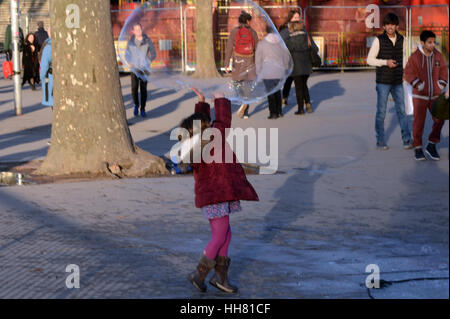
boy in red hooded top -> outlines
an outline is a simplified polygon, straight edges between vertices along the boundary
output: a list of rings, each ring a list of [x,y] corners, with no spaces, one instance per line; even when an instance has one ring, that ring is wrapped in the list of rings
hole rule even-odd
[[[448,68],[442,55],[435,47],[436,36],[432,31],[424,30],[420,36],[420,44],[416,52],[411,55],[406,66],[404,73],[405,80],[412,85],[413,89],[414,120],[413,125],[413,137],[414,141],[413,146],[415,149],[415,159],[419,161],[426,160],[425,156],[422,149],[422,138],[427,110],[428,108],[431,112],[432,103],[443,93],[447,85],[448,75]],[[433,117],[433,126],[425,152],[434,160],[440,160],[435,144],[440,142],[441,131],[445,121]]]
[[[190,274],[188,279],[201,293],[206,291],[205,279],[211,269],[215,268],[215,274],[209,281],[211,285],[225,292],[234,293],[239,289],[228,282],[228,269],[230,262],[228,255],[228,249],[231,239],[231,230],[229,222],[229,215],[241,210],[240,200],[257,201],[258,197],[254,189],[247,179],[244,170],[237,160],[236,156],[233,152],[233,159],[231,163],[226,162],[226,148],[229,147],[226,140],[226,129],[231,128],[231,104],[229,100],[223,97],[223,94],[216,94],[214,102],[215,120],[211,126],[221,132],[222,138],[222,157],[220,162],[213,161],[206,163],[202,158],[201,162],[192,164],[195,182],[195,206],[201,208],[204,215],[209,220],[213,237],[206,247],[195,271]],[[210,106],[206,103],[202,93],[194,89],[199,98],[199,102],[195,105],[195,113],[181,122],[180,126],[188,131],[192,138],[193,132],[193,120],[200,120],[202,130],[210,126]]]

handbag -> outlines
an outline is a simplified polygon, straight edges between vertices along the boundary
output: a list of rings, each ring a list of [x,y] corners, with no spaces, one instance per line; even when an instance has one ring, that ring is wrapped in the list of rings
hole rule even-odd
[[[440,120],[449,120],[449,100],[450,99],[446,98],[445,94],[441,94],[432,104],[431,113],[434,117]]]
[[[322,61],[320,56],[319,56],[317,51],[312,47],[312,44],[311,39],[309,34],[307,34],[307,36],[309,51],[310,59],[313,67],[319,67],[322,65]]]

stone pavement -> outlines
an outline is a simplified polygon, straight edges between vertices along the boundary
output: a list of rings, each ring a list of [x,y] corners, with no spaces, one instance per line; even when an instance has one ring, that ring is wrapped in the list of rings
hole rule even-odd
[[[316,73],[310,80],[314,113],[301,117],[295,116],[294,89],[282,120],[269,121],[266,101],[251,106],[249,121],[233,117],[233,127],[277,127],[279,131],[279,168],[285,174],[248,176],[260,196],[260,202],[242,202],[243,211],[231,217],[233,236],[230,249],[231,264],[230,277],[241,289],[236,298],[370,298],[449,298],[449,198],[448,123],[444,128],[440,147],[441,161],[414,162],[412,150],[403,151],[398,124],[391,103],[386,121],[389,151],[376,151],[373,128],[376,98],[373,72],[344,73]],[[192,271],[210,237],[209,225],[193,202],[193,179],[190,175],[147,179],[127,179],[4,187],[0,187],[0,298],[228,298],[211,286],[205,295],[198,292],[186,281],[187,274]],[[24,116],[14,117],[12,80],[0,82],[0,165],[46,157],[51,128],[51,110],[39,104],[41,91],[32,92],[27,85],[23,92]],[[195,100],[193,93],[149,89],[148,119],[133,118],[129,76],[122,79],[124,100],[133,138],[140,147],[160,156],[170,150],[169,132],[184,117],[192,112]],[[366,266],[374,263],[380,268],[381,279],[393,283],[381,289],[366,289]],[[66,267],[71,264],[78,265],[80,270],[80,289],[66,288]],[[426,133],[431,130],[428,118]]]

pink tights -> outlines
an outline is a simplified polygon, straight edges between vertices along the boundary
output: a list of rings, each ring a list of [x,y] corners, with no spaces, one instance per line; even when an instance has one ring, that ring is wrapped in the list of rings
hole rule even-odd
[[[228,249],[231,239],[231,229],[229,223],[229,215],[219,218],[209,219],[210,224],[212,233],[212,237],[211,240],[206,247],[204,252],[207,257],[214,260],[217,255],[222,256],[228,256]]]

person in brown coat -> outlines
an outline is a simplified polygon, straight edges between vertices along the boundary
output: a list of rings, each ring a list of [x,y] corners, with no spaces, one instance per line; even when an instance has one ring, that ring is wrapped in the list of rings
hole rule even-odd
[[[232,58],[232,78],[234,82],[235,88],[240,96],[249,96],[251,93],[250,82],[256,79],[255,53],[258,42],[258,37],[256,32],[250,27],[249,23],[253,17],[244,11],[242,11],[239,17],[239,25],[231,31],[229,38],[227,42],[225,58],[225,68],[226,72],[230,72],[229,62]],[[238,111],[238,116],[241,117],[248,118],[249,104],[243,104]]]

